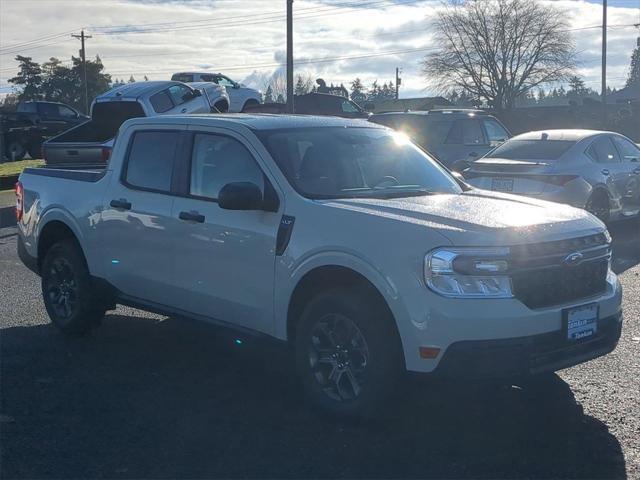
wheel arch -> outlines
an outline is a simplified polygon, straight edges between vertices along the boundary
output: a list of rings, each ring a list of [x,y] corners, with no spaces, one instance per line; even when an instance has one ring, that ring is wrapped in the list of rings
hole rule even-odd
[[[286,329],[278,335],[290,341],[295,337],[296,327],[304,307],[314,295],[331,288],[340,288],[357,287],[372,295],[373,301],[377,302],[380,308],[384,309],[392,321],[399,340],[400,336],[397,321],[400,312],[395,291],[382,277],[379,278],[365,267],[344,262],[330,262],[311,266],[296,275],[295,285],[292,289],[286,304]]]
[[[56,243],[62,240],[70,240],[76,243],[86,263],[86,257],[83,250],[77,230],[70,226],[70,224],[59,218],[52,218],[43,224],[38,235],[37,250],[37,261],[38,269],[40,270],[45,257],[49,249]]]

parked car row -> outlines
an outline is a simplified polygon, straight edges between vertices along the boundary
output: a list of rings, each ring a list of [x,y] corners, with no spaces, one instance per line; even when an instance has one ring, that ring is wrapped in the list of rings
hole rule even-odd
[[[640,215],[640,147],[622,135],[611,132],[584,130],[551,130],[526,133],[513,137],[497,118],[477,110],[433,110],[426,112],[399,112],[372,115],[369,120],[401,131],[450,169],[461,172],[468,183],[476,188],[517,194],[566,204],[586,209],[605,222]]]

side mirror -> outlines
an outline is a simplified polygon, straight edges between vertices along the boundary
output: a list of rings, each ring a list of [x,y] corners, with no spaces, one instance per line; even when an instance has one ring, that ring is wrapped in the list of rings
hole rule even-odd
[[[198,89],[194,89],[193,91],[193,95],[194,97],[198,97],[202,96],[202,92]]]
[[[233,84],[233,89],[238,89],[242,86],[240,84],[236,83]]]
[[[263,196],[259,187],[253,183],[247,182],[234,182],[225,185],[220,191],[218,195],[218,204],[220,208],[228,210],[263,210]]]

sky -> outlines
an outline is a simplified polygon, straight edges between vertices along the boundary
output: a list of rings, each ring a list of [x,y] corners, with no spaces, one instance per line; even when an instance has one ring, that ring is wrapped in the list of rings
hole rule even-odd
[[[131,75],[139,81],[146,75],[150,80],[169,79],[172,73],[183,71],[208,71],[225,73],[233,79],[262,90],[274,73],[282,72],[285,59],[285,0],[0,0],[0,94],[13,91],[7,80],[17,72],[15,54],[30,56],[40,64],[53,56],[70,63],[71,54],[77,56],[80,42],[70,36],[84,28],[86,34],[93,36],[86,42],[87,57],[99,55],[111,77],[128,80]],[[357,76],[368,86],[376,79],[381,84],[395,79],[395,67],[402,68],[401,98],[436,94],[426,88],[420,70],[420,60],[434,47],[431,37],[431,24],[442,4],[442,0],[294,0],[294,41],[295,73],[314,78],[322,77],[329,83],[348,85]],[[600,90],[600,63],[602,8],[600,0],[543,0],[564,10],[578,50],[578,73],[589,87]],[[633,24],[640,24],[640,0],[609,0],[608,17],[608,86],[619,88],[623,86],[628,72],[630,57],[640,32]]]

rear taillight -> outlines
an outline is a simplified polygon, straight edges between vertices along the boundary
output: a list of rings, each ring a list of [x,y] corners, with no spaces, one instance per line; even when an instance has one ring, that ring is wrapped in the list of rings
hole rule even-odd
[[[15,185],[16,204],[15,208],[16,212],[16,218],[19,223],[22,220],[24,211],[24,191],[22,183],[19,180]]]
[[[111,148],[107,147],[102,147],[101,154],[101,159],[103,163],[107,164],[110,157],[111,152]]]
[[[575,175],[552,175],[546,177],[546,181],[555,185],[563,186],[564,185],[573,180],[577,178],[579,178],[579,176]]]

